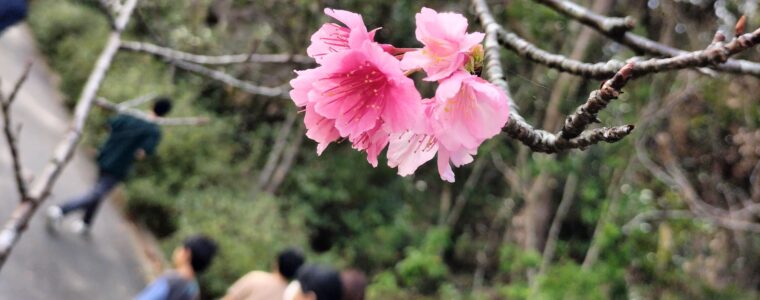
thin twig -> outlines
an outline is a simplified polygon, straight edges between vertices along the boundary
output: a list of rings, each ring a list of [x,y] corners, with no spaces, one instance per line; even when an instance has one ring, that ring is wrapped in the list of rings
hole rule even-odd
[[[267,186],[264,190],[270,194],[275,194],[291,169],[301,148],[304,138],[305,127],[304,123],[299,123],[298,128],[294,133],[293,139],[284,152],[281,162],[273,174],[272,178]]]
[[[126,41],[121,45],[121,49],[136,52],[142,52],[154,55],[165,59],[186,61],[192,63],[204,65],[225,65],[247,63],[287,63],[310,64],[316,63],[313,59],[307,56],[302,55],[284,54],[258,54],[253,52],[244,54],[218,55],[219,56],[199,55],[185,52],[144,42]]]
[[[289,99],[289,85],[285,85],[278,87],[271,87],[259,86],[247,81],[240,80],[224,72],[215,70],[196,64],[178,60],[167,60],[167,62],[180,68],[227,84],[240,89],[246,92],[253,94],[272,97],[279,97]]]
[[[563,127],[559,133],[559,137],[565,139],[571,139],[580,135],[590,123],[598,123],[597,114],[609,104],[609,102],[617,98],[621,93],[622,88],[630,78],[634,67],[634,63],[629,63],[614,75],[612,79],[605,81],[600,89],[593,91],[586,102],[582,105],[578,107],[576,111],[567,117]]]
[[[672,57],[684,54],[689,52],[668,46],[638,35],[628,31],[621,33],[604,26],[604,23],[619,18],[611,18],[598,15],[569,1],[563,0],[533,0],[549,7],[562,14],[574,19],[593,28],[613,40],[630,48],[639,53],[643,53],[661,56]],[[746,74],[756,76],[760,76],[760,63],[736,59],[730,59],[721,64],[710,67],[714,69],[725,72],[739,74]],[[570,6],[580,7],[580,10],[572,10],[566,9]],[[583,17],[592,14],[603,18],[595,18]]]
[[[157,95],[153,93],[150,93],[145,95],[125,101],[118,103],[117,105],[121,107],[127,108],[131,108],[136,107],[148,102],[155,101]]]
[[[538,274],[539,275],[545,274],[545,273],[553,259],[556,247],[556,244],[564,219],[573,203],[575,196],[578,182],[578,178],[575,173],[571,173],[567,178],[560,203],[551,224],[546,244],[543,252],[541,265]]]
[[[638,61],[631,71],[633,78],[659,72],[692,68],[708,67],[726,62],[729,57],[752,47],[760,41],[760,29],[754,32],[742,35],[727,44],[720,44],[716,47],[709,47],[705,50],[690,52],[682,51],[670,58],[654,58],[647,60]],[[612,77],[625,63],[614,59],[603,63],[587,63],[572,59],[565,56],[548,52],[544,50],[499,26],[498,34],[500,43],[520,55],[533,61],[561,71],[589,78],[600,79]]]
[[[689,210],[656,210],[642,213],[637,215],[622,227],[624,233],[629,234],[642,224],[655,220],[670,219],[699,219],[717,226],[732,230],[745,231],[760,233],[760,224],[743,221],[733,220],[729,218],[721,217],[704,216],[696,214]]]
[[[586,8],[569,1],[543,0],[535,0],[538,2],[548,6],[573,18],[586,25],[601,31],[608,32],[614,35],[620,35],[634,28],[635,22],[631,17],[619,18],[613,18],[600,15]]]
[[[268,155],[267,160],[263,168],[259,174],[259,178],[255,187],[255,191],[263,191],[271,180],[278,164],[287,144],[287,138],[288,138],[297,118],[297,113],[293,111],[287,114],[287,116],[280,126],[277,136],[276,136],[272,147]]]
[[[16,184],[21,201],[28,201],[27,184],[23,174],[23,169],[21,162],[20,154],[18,148],[18,142],[17,137],[12,128],[13,124],[11,117],[11,107],[19,92],[21,87],[28,77],[32,66],[32,64],[28,63],[21,76],[15,84],[11,93],[6,100],[0,91],[0,106],[2,107],[4,134],[10,151]]]

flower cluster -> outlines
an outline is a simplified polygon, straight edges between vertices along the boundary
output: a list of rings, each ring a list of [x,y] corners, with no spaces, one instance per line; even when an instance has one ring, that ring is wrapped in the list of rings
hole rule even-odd
[[[460,166],[471,162],[480,144],[499,133],[508,120],[510,101],[502,90],[474,74],[482,62],[483,52],[480,44],[485,36],[481,33],[467,33],[468,20],[457,13],[442,13],[426,8],[416,15],[416,38],[425,46],[419,49],[404,49],[375,42],[375,30],[368,31],[360,15],[351,12],[327,8],[324,13],[341,22],[324,24],[312,37],[306,53],[320,65],[315,68],[296,72],[298,76],[290,82],[292,88],[290,95],[296,105],[303,108],[308,137],[318,143],[317,152],[319,156],[331,142],[348,139],[354,149],[366,152],[368,162],[376,168],[381,151],[387,147],[387,164],[403,176],[414,173],[417,168],[437,155],[438,169],[442,179],[453,183],[454,175],[451,165]],[[424,80],[439,83],[435,96],[429,99],[422,99],[409,75],[421,70],[427,74]]]

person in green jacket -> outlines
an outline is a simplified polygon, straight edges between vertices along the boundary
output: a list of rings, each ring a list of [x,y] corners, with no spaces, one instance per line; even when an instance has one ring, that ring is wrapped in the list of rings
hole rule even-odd
[[[126,179],[135,160],[142,160],[145,156],[154,154],[161,138],[161,132],[159,126],[151,120],[165,116],[172,108],[171,100],[161,96],[154,103],[153,108],[148,120],[125,114],[120,114],[109,119],[110,134],[106,142],[101,146],[97,159],[97,164],[99,168],[99,174],[98,179],[94,187],[84,195],[71,200],[61,206],[50,206],[47,212],[48,223],[51,227],[60,223],[64,216],[75,211],[84,211],[82,219],[76,221],[73,225],[73,230],[78,233],[85,233],[89,232],[94,217],[101,202],[114,187]]]

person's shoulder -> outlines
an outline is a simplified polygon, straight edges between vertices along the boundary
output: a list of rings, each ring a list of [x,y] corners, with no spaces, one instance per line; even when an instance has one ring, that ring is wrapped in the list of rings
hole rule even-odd
[[[268,272],[260,271],[251,271],[244,276],[243,279],[250,284],[254,284],[259,285],[270,286],[273,284],[280,282],[279,278],[274,274]]]

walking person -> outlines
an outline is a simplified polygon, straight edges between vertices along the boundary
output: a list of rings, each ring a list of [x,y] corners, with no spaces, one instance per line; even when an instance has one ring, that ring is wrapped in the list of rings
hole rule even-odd
[[[77,233],[84,234],[89,232],[95,215],[100,204],[114,187],[126,179],[135,160],[142,160],[145,156],[154,154],[161,138],[161,132],[159,127],[153,120],[165,116],[172,108],[171,100],[161,96],[155,101],[148,120],[124,114],[120,114],[110,119],[109,124],[110,133],[106,141],[100,149],[97,159],[99,174],[96,184],[91,190],[82,196],[71,200],[60,206],[50,206],[47,212],[48,224],[51,228],[61,223],[64,216],[75,211],[83,211],[83,218],[74,222],[72,228]]]
[[[299,249],[293,248],[288,248],[279,252],[277,256],[277,261],[272,273],[261,271],[252,271],[242,277],[233,284],[228,290],[223,300],[257,300],[282,299],[289,282],[295,279],[298,271],[303,264],[305,260],[303,253]]]
[[[172,257],[172,261],[174,268],[155,280],[134,298],[137,300],[196,300],[200,298],[200,290],[196,278],[209,267],[218,250],[217,245],[213,240],[201,235],[196,235],[185,240],[182,245],[174,250]]]

